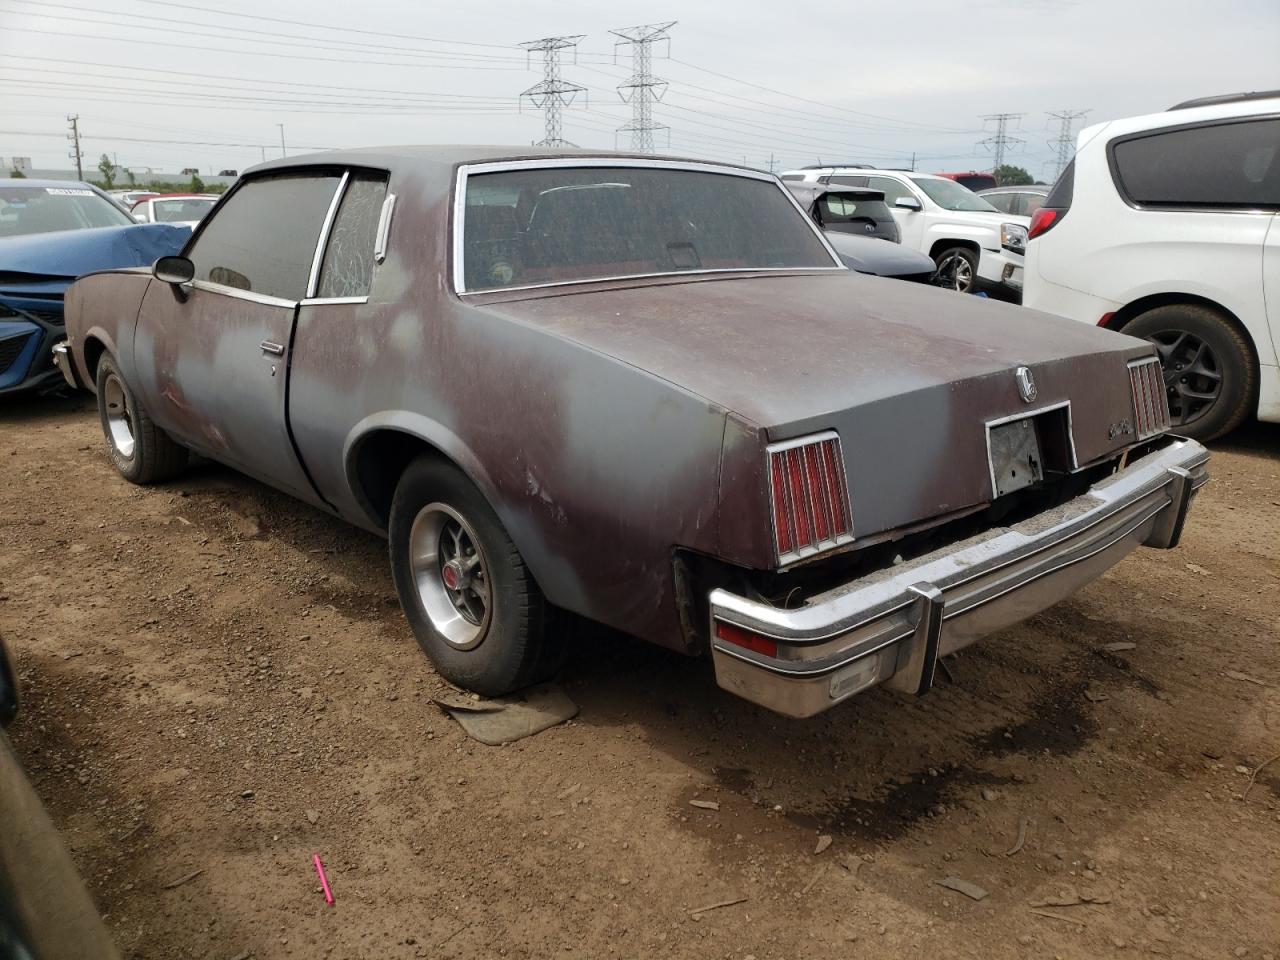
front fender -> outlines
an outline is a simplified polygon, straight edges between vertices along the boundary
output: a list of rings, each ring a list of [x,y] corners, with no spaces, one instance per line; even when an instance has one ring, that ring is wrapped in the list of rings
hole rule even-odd
[[[927,233],[927,245],[930,250],[939,242],[966,241],[977,243],[982,249],[1000,250],[999,230],[991,227],[973,224],[953,223],[931,224]]]

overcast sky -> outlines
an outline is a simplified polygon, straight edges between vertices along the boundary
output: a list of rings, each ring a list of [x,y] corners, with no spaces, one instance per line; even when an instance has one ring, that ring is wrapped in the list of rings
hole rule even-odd
[[[280,153],[280,123],[290,154],[316,148],[399,143],[529,143],[543,138],[543,115],[517,96],[542,78],[540,54],[527,65],[519,43],[552,35],[583,34],[576,59],[566,51],[563,77],[586,88],[564,112],[564,138],[584,147],[629,147],[630,137],[612,132],[631,118],[614,87],[630,73],[630,47],[615,47],[612,29],[671,19],[670,43],[655,46],[654,73],[670,81],[653,117],[671,129],[654,135],[660,150],[782,169],[822,160],[907,165],[915,152],[921,170],[989,169],[991,155],[977,142],[994,131],[982,114],[1022,113],[1010,132],[1023,140],[1007,157],[1042,178],[1053,175],[1050,110],[1089,109],[1088,122],[1161,110],[1182,99],[1224,92],[1280,87],[1280,0],[911,0],[796,4],[756,0],[511,2],[426,3],[421,0],[225,0],[213,8],[196,0],[0,0],[0,157],[30,156],[37,168],[70,168],[65,117],[79,114],[87,170],[104,151],[135,170],[240,169]]]

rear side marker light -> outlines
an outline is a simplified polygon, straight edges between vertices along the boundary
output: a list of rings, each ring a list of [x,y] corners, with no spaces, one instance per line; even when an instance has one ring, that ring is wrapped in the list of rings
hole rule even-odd
[[[770,657],[776,657],[778,649],[777,641],[732,624],[717,620],[715,628],[717,638],[735,646]]]
[[[833,431],[768,446],[770,494],[775,544],[780,562],[784,564],[816,554],[853,540],[853,531],[844,461],[839,437]]]
[[[1144,440],[1167,431],[1171,424],[1161,362],[1156,356],[1131,363],[1128,366],[1135,417],[1134,426],[1137,439]]]

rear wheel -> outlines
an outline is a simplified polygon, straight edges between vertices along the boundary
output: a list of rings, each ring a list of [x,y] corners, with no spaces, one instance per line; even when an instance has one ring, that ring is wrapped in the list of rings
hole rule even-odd
[[[1200,440],[1211,440],[1233,430],[1247,417],[1257,400],[1258,373],[1249,344],[1237,328],[1221,314],[1210,308],[1194,304],[1176,304],[1151,309],[1124,325],[1123,332],[1152,341],[1160,357],[1173,431]]]
[[[977,277],[977,255],[968,247],[954,246],[939,251],[934,258],[937,269],[936,275],[940,286],[964,293],[971,293],[974,289]]]
[[[146,485],[165,481],[179,474],[187,464],[188,452],[153,422],[127,385],[112,357],[105,354],[99,361],[96,374],[97,399],[102,427],[113,464],[123,477],[136,484]]]
[[[500,696],[544,678],[558,665],[563,641],[550,627],[551,609],[493,510],[472,483],[453,465],[428,456],[414,461],[404,472],[394,495],[389,528],[390,559],[401,605],[420,645],[445,679],[486,696]]]

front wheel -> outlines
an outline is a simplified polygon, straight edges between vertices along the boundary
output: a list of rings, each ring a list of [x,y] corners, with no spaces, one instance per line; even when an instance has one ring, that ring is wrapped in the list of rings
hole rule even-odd
[[[1213,440],[1239,426],[1257,402],[1258,374],[1250,347],[1236,327],[1214,309],[1194,304],[1174,304],[1152,309],[1138,316],[1123,327],[1123,332],[1146,339],[1154,345],[1160,357],[1173,431],[1201,441]]]
[[[420,645],[446,680],[486,696],[500,696],[540,680],[558,663],[560,640],[549,627],[550,607],[493,510],[473,484],[453,465],[428,456],[414,461],[402,475],[393,498],[389,529],[389,550],[393,574],[403,610]]]
[[[96,389],[100,420],[113,464],[123,477],[133,483],[143,485],[158,483],[178,475],[187,464],[188,452],[152,421],[127,385],[113,358],[105,354],[99,362],[96,374]]]
[[[971,293],[975,288],[978,264],[977,255],[969,247],[955,246],[940,251],[935,255],[936,273],[940,286],[963,293]]]

